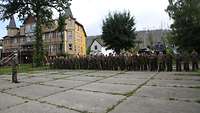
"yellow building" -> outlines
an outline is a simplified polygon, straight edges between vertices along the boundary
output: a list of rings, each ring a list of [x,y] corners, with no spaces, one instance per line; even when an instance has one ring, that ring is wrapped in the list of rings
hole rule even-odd
[[[33,45],[35,38],[34,33],[35,35],[36,20],[33,16],[29,16],[24,22],[22,26],[19,28],[16,27],[15,20],[13,16],[10,20],[9,26],[8,24],[7,29],[7,36],[3,37],[3,56],[7,56],[13,52],[18,51],[21,56],[21,61],[25,61],[21,63],[27,63],[32,61],[33,51]],[[86,55],[86,33],[84,28],[83,25],[78,22],[73,16],[71,12],[70,8],[65,11],[65,15],[67,19],[65,21],[65,28],[63,32],[64,36],[64,53],[74,55]],[[62,41],[61,38],[61,32],[58,32],[58,20],[54,20],[53,24],[49,27],[43,26],[43,31],[42,29],[43,35],[44,47],[46,55],[50,58],[55,57],[61,52],[59,48]]]

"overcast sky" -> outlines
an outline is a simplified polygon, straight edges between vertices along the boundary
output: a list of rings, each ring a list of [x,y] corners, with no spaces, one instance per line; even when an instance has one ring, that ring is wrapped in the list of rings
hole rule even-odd
[[[102,22],[102,21],[106,16],[109,12],[120,11],[129,10],[134,17],[135,15],[136,23],[136,28],[138,32],[138,30],[159,29],[165,29],[169,28],[171,21],[168,16],[166,12],[164,11],[166,8],[168,4],[168,0],[73,0],[71,6],[72,12],[74,16],[80,23],[84,25],[86,31],[88,36],[101,34]],[[8,23],[8,21],[2,22],[1,20],[0,25],[0,37],[2,37],[6,35],[6,28],[5,28]],[[19,22],[18,25],[19,27]]]

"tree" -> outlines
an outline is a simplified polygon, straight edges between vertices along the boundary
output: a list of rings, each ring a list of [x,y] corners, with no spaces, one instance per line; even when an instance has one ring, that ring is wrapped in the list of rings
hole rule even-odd
[[[36,19],[36,30],[35,34],[36,40],[35,38],[34,53],[34,58],[33,56],[34,65],[38,67],[38,66],[42,66],[44,63],[44,51],[42,35],[42,27],[43,25],[47,25],[51,20],[52,22],[53,9],[58,10],[56,11],[61,11],[69,7],[70,5],[70,3],[68,3],[72,0],[1,0],[0,7],[0,20],[4,20],[8,19],[15,14],[17,14],[20,20],[24,21],[30,15],[35,17]]]
[[[200,1],[198,0],[169,0],[169,5],[166,10],[170,17],[174,20],[172,25],[171,26],[173,39],[175,43],[180,49],[184,49],[185,50],[190,51],[193,49],[199,50],[197,51],[200,52]]]
[[[166,46],[167,45],[169,47],[173,47],[175,44],[175,42],[172,32],[168,32],[162,39],[163,39],[163,43],[164,41]]]
[[[121,54],[119,53],[123,50],[128,50],[134,47],[135,46],[135,42],[134,41],[136,37],[135,29],[136,31],[135,24],[134,20],[135,21],[134,17],[132,17],[129,11],[127,11],[121,12],[116,12],[112,14],[110,12],[103,22],[103,24],[102,31],[103,31],[102,35],[102,39],[103,39],[105,44],[108,50],[109,49],[113,49],[116,53],[117,54]]]
[[[64,55],[64,35],[65,23],[66,17],[62,14],[60,12],[59,16],[58,25],[58,30],[61,34],[61,38],[60,49],[60,54],[61,56]]]

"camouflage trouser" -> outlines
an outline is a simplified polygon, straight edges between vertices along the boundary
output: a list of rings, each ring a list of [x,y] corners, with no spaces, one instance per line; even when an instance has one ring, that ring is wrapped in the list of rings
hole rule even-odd
[[[185,71],[189,71],[189,63],[184,63],[184,69]]]
[[[164,63],[159,63],[159,71],[164,71]]]
[[[167,65],[167,71],[172,71],[173,69],[172,62],[168,62],[166,63]]]
[[[177,61],[176,62],[176,71],[181,71],[182,70],[181,66],[181,62]]]
[[[192,62],[192,69],[193,71],[198,69],[198,62]]]
[[[12,71],[12,82],[14,83],[18,83],[17,76],[17,71],[13,70],[15,71]]]

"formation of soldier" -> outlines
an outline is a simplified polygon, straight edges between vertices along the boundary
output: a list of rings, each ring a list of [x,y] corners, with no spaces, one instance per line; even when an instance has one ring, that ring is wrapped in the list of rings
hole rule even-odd
[[[173,71],[173,63],[175,60],[176,64],[176,71],[182,71],[183,68],[185,71],[189,71],[189,63],[192,62],[192,69],[194,70],[198,69],[198,55],[196,51],[193,51],[191,55],[191,56],[187,53],[182,54],[184,55],[178,54],[175,56],[169,53],[164,52],[156,53],[147,53],[135,54],[115,55],[115,56],[111,54],[109,56],[99,55],[80,56],[63,58],[59,58],[52,61],[50,63],[51,68],[60,69],[79,69],[100,70],[117,70],[138,71]]]

